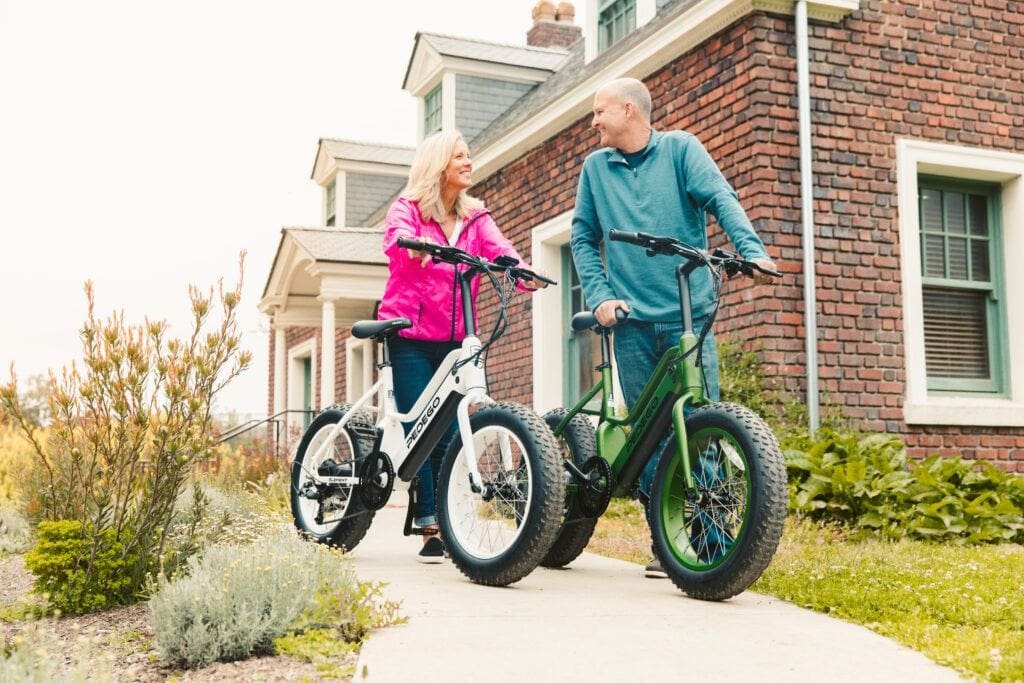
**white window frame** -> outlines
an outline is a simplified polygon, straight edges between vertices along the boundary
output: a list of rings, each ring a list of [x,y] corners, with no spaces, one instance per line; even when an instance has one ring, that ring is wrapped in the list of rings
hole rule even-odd
[[[378,345],[373,339],[361,339],[350,336],[346,341],[346,402],[353,403],[359,399],[374,384],[373,371],[377,361],[376,352]],[[375,401],[376,405],[380,405],[379,401]],[[367,410],[372,409],[368,405]]]
[[[312,407],[315,411],[317,396],[316,392],[317,368],[317,340],[315,336],[288,349],[288,369],[287,410],[303,410],[303,406],[302,363],[306,358],[310,358],[311,372],[311,395]],[[287,418],[288,431],[298,430],[301,434],[303,427],[303,416],[298,413],[288,413]]]
[[[584,57],[587,64],[600,54],[598,47],[599,43],[598,34],[599,7],[602,0],[588,0],[586,5]],[[636,0],[636,26],[634,30],[638,30],[654,18],[657,13],[657,0]]]
[[[560,286],[541,289],[532,295],[533,401],[534,409],[542,414],[554,408],[563,407],[563,343],[568,329]],[[535,227],[531,232],[531,249],[532,267],[557,279],[562,276],[561,247],[570,242],[572,211],[567,211]],[[621,404],[622,393],[618,381],[617,368],[613,352],[612,365],[613,390],[616,403]]]
[[[899,138],[896,144],[897,179],[903,302],[903,326],[906,372],[906,392],[903,417],[907,423],[958,426],[1024,426],[1024,270],[1019,264],[1007,262],[1010,256],[1024,254],[1024,154],[974,148]],[[925,357],[918,193],[919,175],[942,176],[957,180],[976,180],[1000,185],[1001,225],[1007,340],[1007,371],[1009,386],[1006,398],[938,395],[928,393]]]

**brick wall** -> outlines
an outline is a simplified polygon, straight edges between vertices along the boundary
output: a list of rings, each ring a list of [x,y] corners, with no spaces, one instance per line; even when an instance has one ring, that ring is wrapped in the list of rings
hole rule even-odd
[[[320,327],[293,327],[286,330],[286,348],[289,349],[310,339],[315,339],[315,374],[313,378],[312,397],[313,406],[315,410],[321,409],[320,400],[320,372],[322,355]],[[335,403],[345,402],[346,394],[346,342],[351,335],[350,328],[337,328],[335,335]],[[270,356],[268,374],[268,416],[274,413],[273,403],[275,378],[274,373],[275,335],[271,331],[269,344]],[[289,369],[286,361],[286,386],[288,381],[287,373]]]
[[[824,399],[835,401],[864,428],[902,434],[915,457],[934,452],[995,460],[1024,472],[1024,429],[906,426],[902,413],[905,380],[896,195],[895,139],[905,137],[1024,152],[1023,3],[869,2],[839,25],[812,25],[811,41],[820,378]],[[682,128],[696,134],[719,164],[786,277],[772,288],[727,282],[717,331],[752,343],[780,387],[802,395],[805,383],[796,96],[795,45],[791,18],[753,14],[645,79],[654,97],[654,125],[660,129]],[[530,229],[572,207],[581,161],[598,143],[586,116],[487,179],[473,190],[488,203],[500,226],[527,259]],[[527,402],[532,398],[529,299],[521,295],[509,313],[513,323],[491,357],[490,378],[494,395]],[[485,296],[481,298],[482,331],[493,323]],[[711,226],[712,245],[722,243],[721,231]]]

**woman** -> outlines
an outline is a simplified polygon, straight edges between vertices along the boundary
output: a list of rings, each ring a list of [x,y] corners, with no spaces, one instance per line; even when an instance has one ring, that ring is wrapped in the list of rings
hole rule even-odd
[[[434,263],[428,254],[399,248],[396,244],[401,237],[454,246],[490,260],[505,254],[521,260],[513,245],[502,234],[482,202],[466,193],[472,182],[472,164],[467,146],[459,131],[444,131],[425,139],[416,152],[407,186],[388,211],[385,222],[384,252],[389,258],[389,276],[379,310],[379,319],[406,317],[413,321],[413,327],[400,331],[389,347],[395,382],[395,398],[398,410],[404,412],[410,410],[448,353],[460,346],[465,334],[460,292],[456,284],[454,266],[444,263]],[[435,509],[436,484],[441,461],[455,430],[454,422],[418,473],[414,522],[424,533],[424,543],[417,560],[427,563],[443,563],[445,549],[439,537]],[[471,287],[474,311],[479,284],[477,278]]]

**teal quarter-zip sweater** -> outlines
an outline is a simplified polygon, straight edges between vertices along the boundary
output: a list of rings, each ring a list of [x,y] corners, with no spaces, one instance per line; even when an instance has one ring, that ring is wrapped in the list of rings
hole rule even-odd
[[[593,310],[609,299],[624,299],[632,307],[631,319],[653,322],[679,321],[680,317],[678,286],[673,272],[680,258],[661,255],[649,258],[641,247],[606,239],[611,229],[675,237],[692,246],[707,249],[706,212],[714,215],[740,254],[748,259],[769,257],[740,204],[737,196],[699,140],[691,134],[682,131],[652,132],[647,146],[632,167],[617,148],[604,148],[588,155],[582,168],[572,223],[571,248],[588,307]],[[691,299],[695,318],[706,315],[712,302],[711,280],[707,268],[700,268],[690,275]],[[599,249],[603,242],[608,266],[606,271]]]

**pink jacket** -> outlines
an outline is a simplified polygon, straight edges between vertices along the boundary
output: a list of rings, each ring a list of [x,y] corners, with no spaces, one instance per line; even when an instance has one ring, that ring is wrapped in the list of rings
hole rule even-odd
[[[447,244],[447,239],[437,222],[422,217],[417,202],[400,197],[391,206],[386,216],[383,250],[389,259],[389,276],[378,312],[378,319],[408,317],[414,326],[397,333],[404,338],[432,341],[461,341],[465,336],[460,288],[455,281],[454,265],[429,261],[421,269],[420,258],[410,258],[407,251],[396,244],[400,237],[415,239],[428,238],[437,244]],[[504,238],[487,209],[476,209],[467,216],[454,245],[473,255],[482,256],[492,261],[500,255],[508,255],[521,260],[511,242]],[[480,281],[478,276],[471,284],[474,316]],[[460,274],[467,266],[459,266]]]

